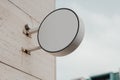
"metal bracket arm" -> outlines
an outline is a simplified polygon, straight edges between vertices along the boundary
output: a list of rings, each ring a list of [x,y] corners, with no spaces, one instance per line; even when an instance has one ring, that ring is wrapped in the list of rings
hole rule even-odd
[[[38,31],[38,27],[32,29],[26,24],[24,28],[23,33],[24,34],[28,37],[31,37],[31,34],[36,33]]]
[[[34,51],[41,49],[39,46],[34,48],[28,49],[22,47],[21,50],[23,53],[30,55],[31,52]]]

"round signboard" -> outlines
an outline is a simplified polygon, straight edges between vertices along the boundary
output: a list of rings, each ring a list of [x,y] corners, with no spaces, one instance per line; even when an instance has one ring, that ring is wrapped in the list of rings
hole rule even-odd
[[[41,48],[46,51],[56,56],[63,56],[69,54],[77,48],[81,42],[83,38],[84,34],[83,25],[82,26],[82,21],[80,20],[79,19],[77,15],[73,10],[66,8],[59,8],[61,9],[57,9],[48,14],[41,23],[39,27],[37,36],[38,40],[38,42]]]

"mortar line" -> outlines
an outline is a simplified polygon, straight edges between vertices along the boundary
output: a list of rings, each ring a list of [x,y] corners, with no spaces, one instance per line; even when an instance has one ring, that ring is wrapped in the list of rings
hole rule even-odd
[[[38,23],[40,22],[38,21],[25,11],[21,8],[15,4],[15,3],[10,0],[8,0],[9,2],[15,6],[20,10],[30,17]]]
[[[0,63],[1,63],[12,68],[24,73],[37,79],[42,80],[42,79],[38,77],[31,74],[19,69],[8,64],[2,61],[0,61]]]

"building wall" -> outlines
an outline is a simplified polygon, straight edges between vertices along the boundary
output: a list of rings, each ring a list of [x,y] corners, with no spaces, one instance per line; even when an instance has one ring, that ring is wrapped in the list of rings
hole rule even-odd
[[[109,72],[111,73],[106,73],[98,75],[93,76],[86,80],[120,80],[119,73],[117,72],[118,73]]]
[[[40,23],[46,15],[50,12],[55,9],[55,1],[53,0],[0,0],[0,80],[55,80],[56,78],[56,61],[55,57],[42,50],[35,51],[30,54],[32,55],[28,55],[21,52],[21,48],[23,47],[28,48],[32,48],[38,46],[36,33],[35,35],[34,33],[31,37],[31,38],[26,37],[23,33],[24,26],[27,24],[32,28],[37,27],[39,27]]]

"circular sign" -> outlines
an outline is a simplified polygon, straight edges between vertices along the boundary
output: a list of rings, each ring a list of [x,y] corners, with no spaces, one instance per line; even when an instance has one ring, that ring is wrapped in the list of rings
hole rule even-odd
[[[70,53],[78,47],[80,43],[83,38],[83,32],[84,34],[82,27],[81,22],[80,22],[78,17],[76,13],[72,10],[67,8],[59,8],[61,9],[57,9],[48,14],[44,19],[40,25],[38,31],[38,36],[37,34],[38,42],[39,44],[42,49],[56,56],[62,56],[66,55]]]

